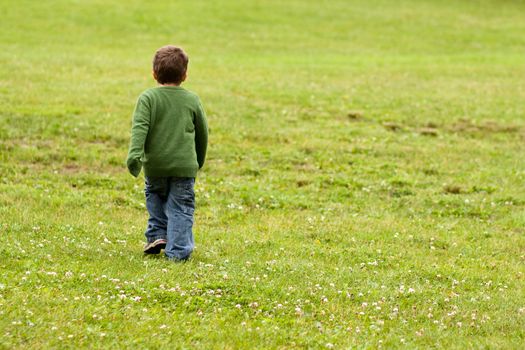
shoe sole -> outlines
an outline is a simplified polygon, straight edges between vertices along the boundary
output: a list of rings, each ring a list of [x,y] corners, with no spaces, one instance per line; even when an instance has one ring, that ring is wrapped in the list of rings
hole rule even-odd
[[[156,240],[148,246],[147,247],[144,251],[145,254],[159,254],[161,250],[165,248],[166,244],[166,241],[164,240]]]

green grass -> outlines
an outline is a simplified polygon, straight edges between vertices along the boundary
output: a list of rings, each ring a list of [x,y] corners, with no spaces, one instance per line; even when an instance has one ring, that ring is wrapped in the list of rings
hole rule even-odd
[[[520,348],[525,341],[525,103],[525,4],[520,1],[353,1],[308,1],[193,1],[189,2],[133,1],[14,1],[0,3],[0,321],[0,348],[325,348]],[[155,49],[168,43],[183,45],[190,57],[189,79],[185,86],[202,96],[211,129],[208,161],[197,182],[196,249],[191,261],[181,265],[141,255],[146,218],[142,180],[130,177],[124,166],[134,103],[141,91],[153,85],[149,65]]]

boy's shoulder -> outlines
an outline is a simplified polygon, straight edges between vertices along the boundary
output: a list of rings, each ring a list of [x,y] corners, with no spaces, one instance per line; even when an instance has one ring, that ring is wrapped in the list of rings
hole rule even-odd
[[[162,93],[162,91],[176,91],[180,96],[180,94],[186,98],[195,102],[200,103],[200,98],[195,92],[191,91],[179,86],[159,86],[155,87],[152,87],[145,90],[139,95],[139,99],[143,98],[150,99],[154,99]]]
[[[199,96],[194,92],[190,90],[189,90],[183,88],[186,93],[190,96],[198,101],[200,100]]]
[[[180,92],[185,94],[187,98],[196,102],[200,103],[200,99],[198,95],[194,92],[185,88],[181,87],[178,87]]]

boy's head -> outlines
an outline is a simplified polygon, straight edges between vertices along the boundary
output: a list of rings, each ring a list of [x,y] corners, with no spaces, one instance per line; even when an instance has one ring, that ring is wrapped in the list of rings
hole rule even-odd
[[[172,84],[179,85],[185,80],[186,76],[187,67],[189,59],[185,52],[181,48],[170,45],[159,48],[156,52],[153,61],[153,75],[159,84]]]

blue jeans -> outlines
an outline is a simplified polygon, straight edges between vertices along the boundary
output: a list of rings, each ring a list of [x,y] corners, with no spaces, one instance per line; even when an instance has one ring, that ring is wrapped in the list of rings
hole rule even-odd
[[[165,177],[146,177],[145,186],[146,207],[149,213],[148,225],[145,234],[146,238],[148,242],[153,242],[158,239],[166,239],[167,243],[165,249],[165,254],[168,258],[176,260],[185,260],[189,258],[194,248],[194,242],[192,230],[194,219],[195,198],[194,189],[195,178]]]

